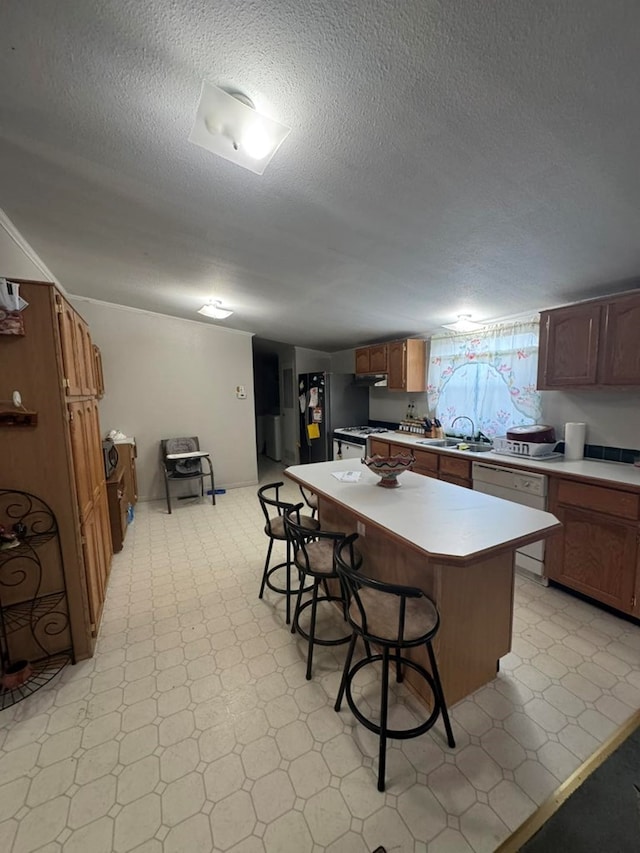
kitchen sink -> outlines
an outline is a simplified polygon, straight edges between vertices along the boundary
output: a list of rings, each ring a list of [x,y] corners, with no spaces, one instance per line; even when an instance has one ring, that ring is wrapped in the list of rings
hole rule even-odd
[[[443,438],[439,439],[431,438],[429,439],[418,440],[417,444],[420,444],[433,447],[456,447],[460,443],[461,439],[457,439]]]
[[[488,452],[493,449],[491,444],[483,443],[479,443],[465,442],[466,446],[461,448],[458,443],[455,448],[467,452],[477,453]]]

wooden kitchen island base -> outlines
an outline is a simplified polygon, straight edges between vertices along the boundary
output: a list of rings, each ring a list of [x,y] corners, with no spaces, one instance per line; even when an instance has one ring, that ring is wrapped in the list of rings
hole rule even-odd
[[[513,551],[491,556],[469,565],[453,565],[440,562],[390,538],[388,532],[365,522],[355,513],[324,498],[320,503],[321,528],[349,533],[357,529],[357,522],[365,523],[365,535],[358,538],[357,545],[364,558],[363,572],[377,579],[414,586],[425,592],[436,604],[440,613],[441,623],[433,645],[447,702],[450,706],[495,678],[498,660],[511,650],[513,604]],[[431,704],[431,696],[423,679],[407,668],[406,680],[427,704]],[[429,670],[428,656],[423,646],[403,652]]]
[[[378,579],[416,587],[424,591],[439,608],[441,624],[433,643],[447,704],[451,706],[496,677],[499,659],[511,650],[514,588],[514,553],[518,547],[549,536],[561,527],[553,515],[409,472],[403,473],[401,488],[390,490],[377,487],[378,478],[362,466],[357,483],[338,480],[334,475],[355,467],[352,459],[290,467],[285,475],[318,495],[321,528],[346,533],[360,532],[357,546],[364,558],[362,573]],[[423,680],[407,669],[406,679],[426,705],[431,703],[431,696]],[[419,646],[406,653],[429,670],[427,650]]]

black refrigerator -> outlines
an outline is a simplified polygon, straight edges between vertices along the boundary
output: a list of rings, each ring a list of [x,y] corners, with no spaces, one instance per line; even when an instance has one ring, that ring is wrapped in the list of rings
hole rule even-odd
[[[333,460],[333,443],[332,434],[335,429],[351,426],[367,426],[369,417],[369,388],[353,385],[354,375],[325,372],[304,373],[298,376],[298,399],[300,464]]]

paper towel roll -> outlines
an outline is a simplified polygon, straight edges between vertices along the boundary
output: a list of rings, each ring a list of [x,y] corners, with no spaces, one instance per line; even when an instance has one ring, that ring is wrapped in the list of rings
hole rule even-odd
[[[586,423],[579,423],[570,422],[565,424],[565,447],[564,454],[566,460],[581,460],[584,456],[584,448],[586,432]]]

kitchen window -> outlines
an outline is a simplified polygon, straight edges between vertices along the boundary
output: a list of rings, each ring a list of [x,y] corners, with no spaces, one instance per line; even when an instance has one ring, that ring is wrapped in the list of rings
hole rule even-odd
[[[539,323],[537,319],[495,325],[478,332],[435,336],[431,341],[427,391],[429,407],[447,430],[457,416],[467,416],[473,420],[475,427],[490,437],[504,435],[509,426],[531,424],[541,420],[541,397],[536,388],[539,335]],[[454,431],[469,431],[469,422],[460,422]]]

